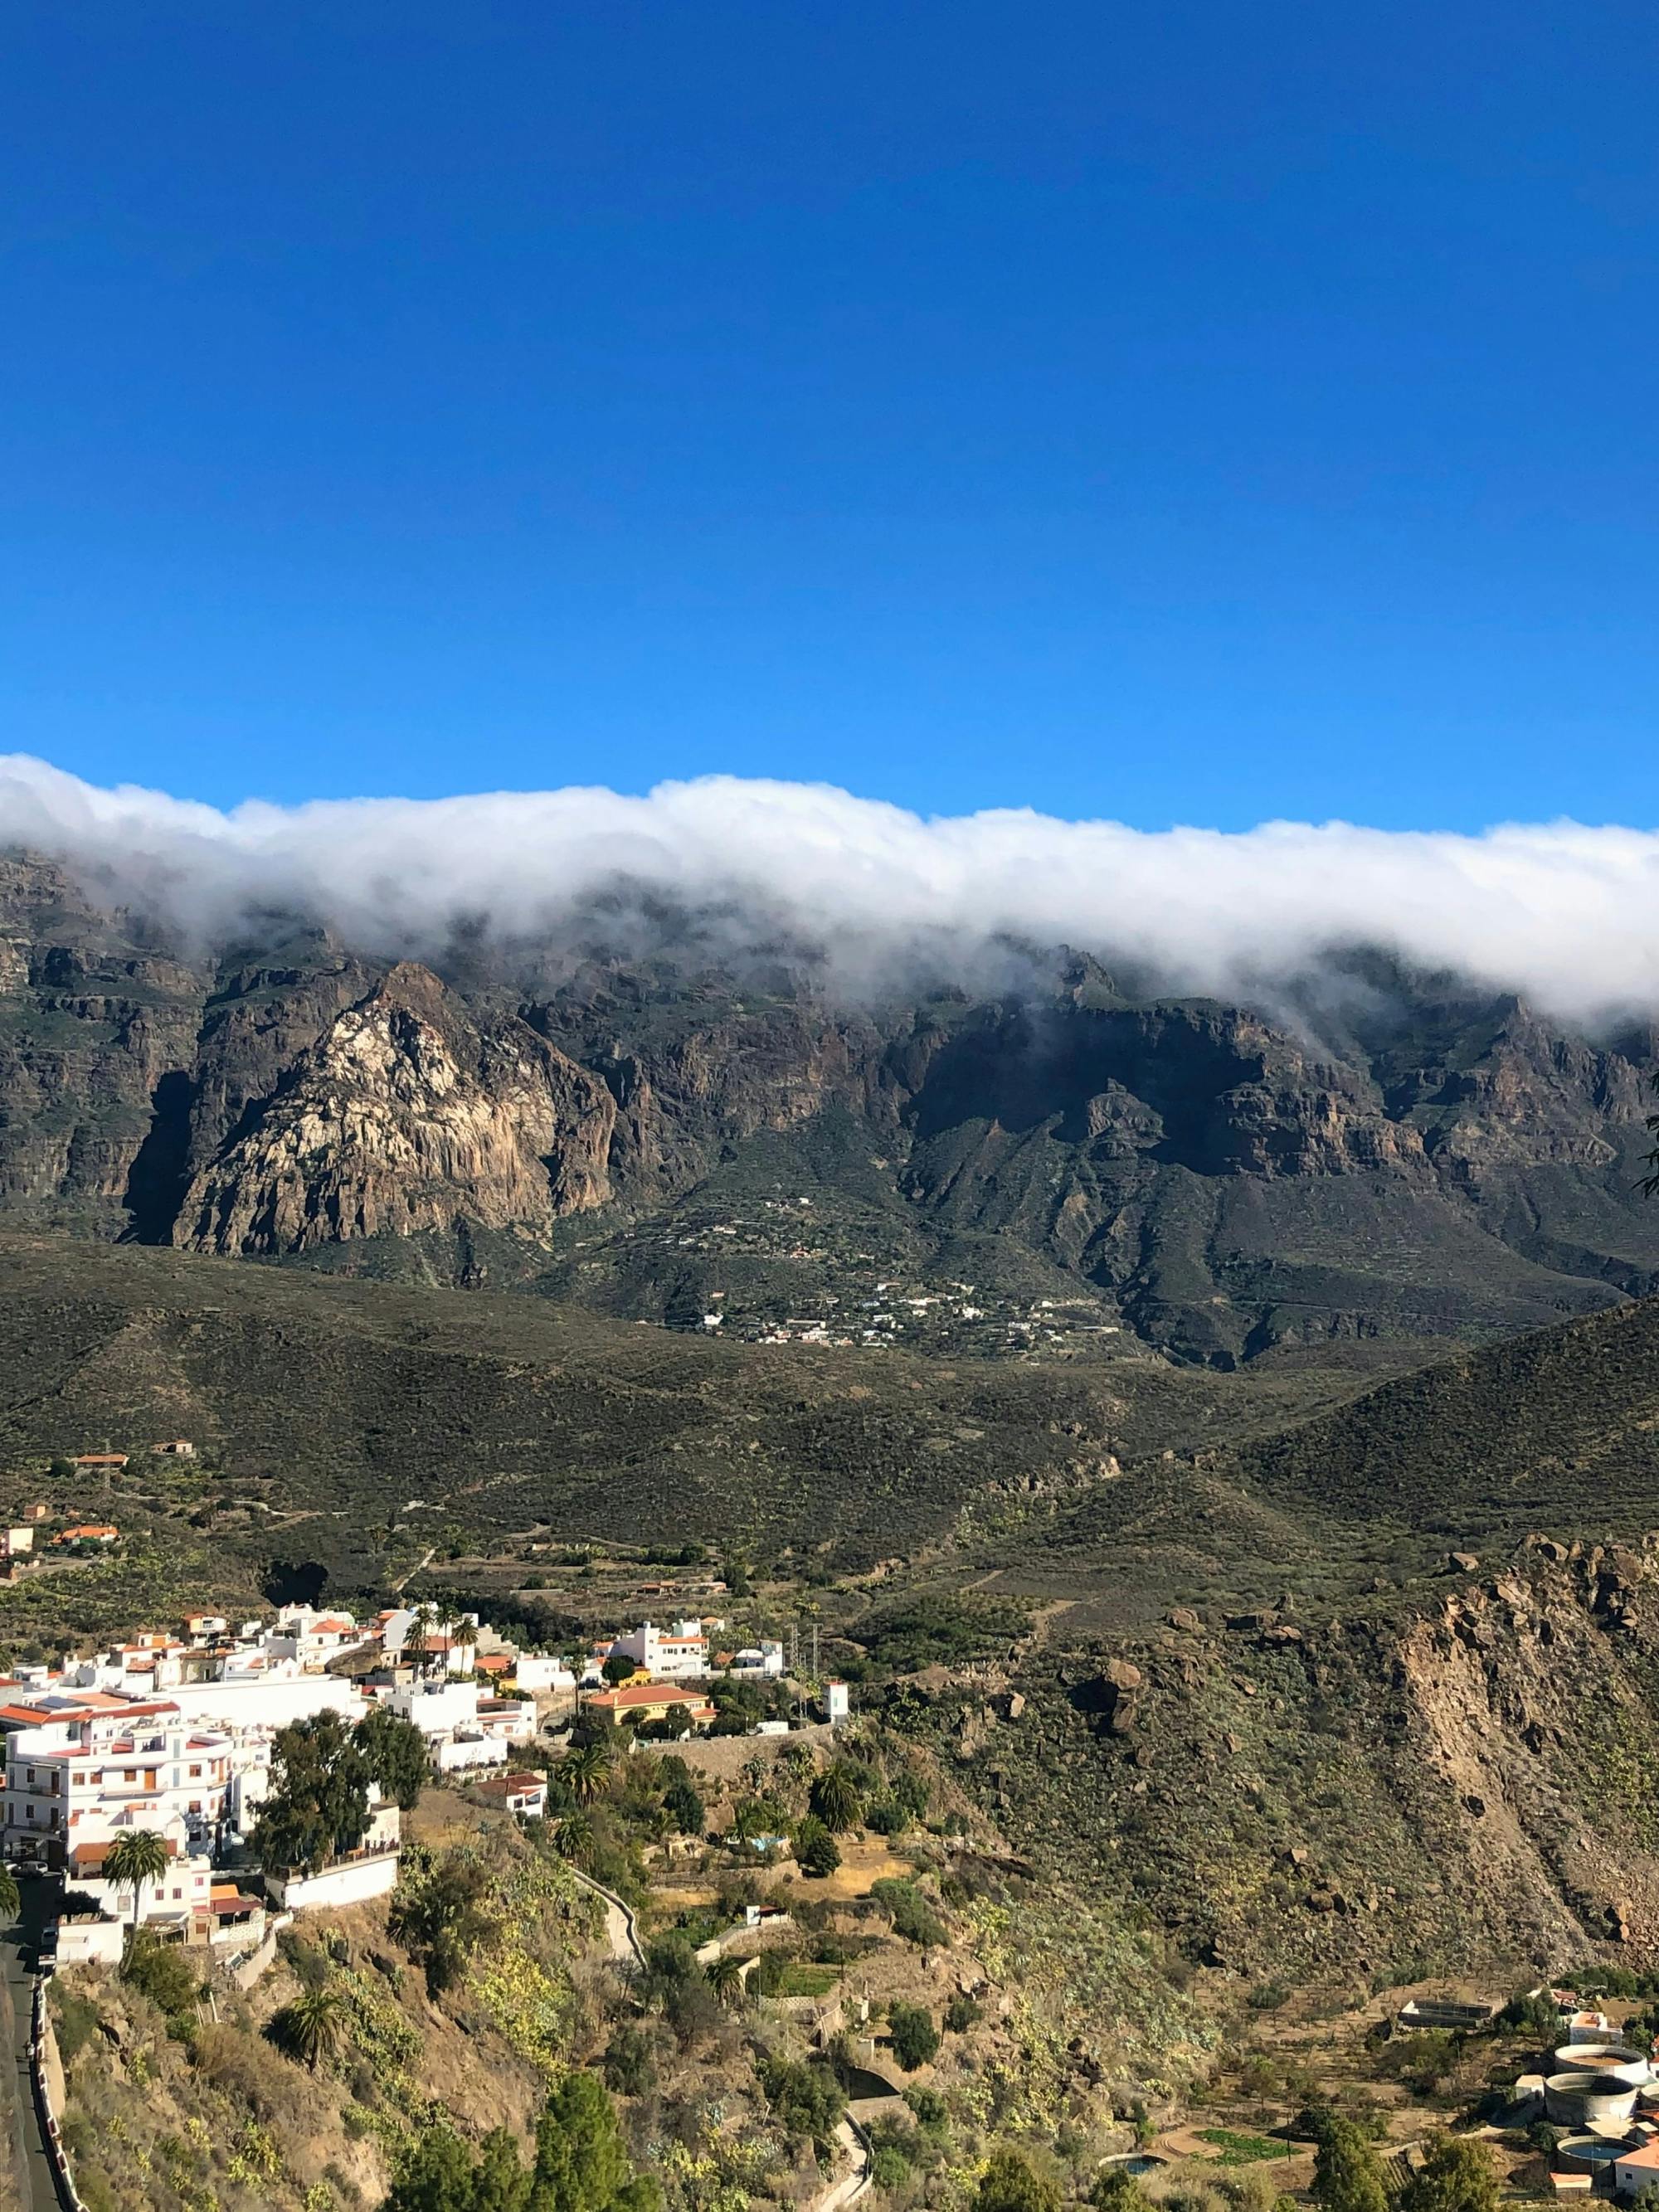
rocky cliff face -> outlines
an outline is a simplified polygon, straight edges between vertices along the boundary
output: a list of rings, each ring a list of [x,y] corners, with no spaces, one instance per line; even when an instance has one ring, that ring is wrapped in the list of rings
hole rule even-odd
[[[139,917],[100,914],[53,867],[16,858],[0,865],[0,1206],[27,1224],[277,1257],[468,1233],[505,1238],[482,1272],[498,1283],[528,1276],[573,1217],[598,1217],[560,1290],[651,1316],[701,1310],[732,1270],[699,1258],[686,1208],[753,1213],[762,1191],[810,1194],[831,1236],[780,1246],[767,1264],[815,1253],[823,1291],[849,1306],[895,1273],[1060,1294],[1069,1279],[1099,1297],[1108,1320],[1179,1352],[1224,1360],[1337,1334],[1487,1334],[1542,1322],[1659,1284],[1659,1214],[1637,1200],[1653,1036],[1597,1043],[1559,1032],[1512,1000],[1392,987],[1384,1012],[1307,1024],[1206,1002],[1131,1002],[1091,963],[1061,959],[1018,998],[975,1004],[951,994],[858,1011],[830,1004],[799,973],[592,957],[526,959],[514,979],[473,953],[448,976],[376,961],[315,931],[272,924],[240,948],[166,945]],[[420,1267],[473,1280],[446,1248],[432,1246]]]
[[[559,1215],[600,1205],[610,1195],[607,1162],[617,1106],[605,1084],[564,1057],[523,1023],[509,1018],[477,1027],[427,969],[401,963],[360,1002],[340,1012],[278,1077],[276,1086],[189,1182],[172,1236],[175,1243],[224,1253],[297,1252],[317,1243],[452,1228],[459,1219],[543,1235]]]

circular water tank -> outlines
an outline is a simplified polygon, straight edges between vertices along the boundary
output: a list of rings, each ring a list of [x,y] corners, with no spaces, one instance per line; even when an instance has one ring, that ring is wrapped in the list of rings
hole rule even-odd
[[[1577,2129],[1630,2120],[1636,2103],[1636,2086],[1611,2073],[1575,2069],[1553,2074],[1545,2082],[1546,2111],[1552,2123]]]
[[[1599,2044],[1571,2045],[1559,2047],[1553,2056],[1557,2070],[1609,2075],[1640,2087],[1651,2080],[1653,2069],[1648,2058],[1635,2045],[1611,2039]]]
[[[1558,2146],[1552,2162],[1558,2170],[1571,2172],[1586,2172],[1593,2174],[1607,2170],[1612,2161],[1632,2148],[1630,2140],[1581,2135],[1564,2138]]]

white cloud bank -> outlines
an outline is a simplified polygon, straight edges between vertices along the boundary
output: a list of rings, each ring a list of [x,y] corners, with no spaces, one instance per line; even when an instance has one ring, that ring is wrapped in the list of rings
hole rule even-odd
[[[662,785],[642,799],[590,787],[422,801],[383,799],[214,809],[131,786],[106,791],[21,755],[0,757],[0,844],[23,844],[66,859],[106,896],[168,909],[193,929],[216,937],[254,908],[293,908],[325,920],[364,949],[433,952],[461,921],[481,919],[505,937],[553,928],[622,879],[692,904],[736,900],[796,922],[866,972],[877,947],[945,943],[963,955],[999,932],[1148,963],[1177,988],[1227,993],[1310,968],[1334,948],[1366,944],[1522,993],[1550,1011],[1586,1018],[1659,1010],[1659,833],[1564,823],[1498,826],[1478,836],[1272,822],[1239,835],[1182,829],[1150,835],[1108,822],[1068,822],[1018,809],[930,820],[825,786],[717,777]]]

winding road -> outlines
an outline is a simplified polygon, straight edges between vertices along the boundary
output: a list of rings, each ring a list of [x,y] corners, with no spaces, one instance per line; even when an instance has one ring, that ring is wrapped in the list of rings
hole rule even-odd
[[[606,1928],[608,1942],[613,1963],[624,1969],[643,1969],[647,1961],[638,1937],[636,1916],[618,1896],[572,1864],[568,1869],[578,1881],[604,1901],[606,1908]]]
[[[26,2212],[59,2212],[60,2201],[55,2172],[47,2155],[39,2108],[33,2093],[29,2056],[34,1960],[47,1916],[52,1883],[27,1878],[19,1883],[21,1904],[18,1923],[0,1935],[0,2029],[9,2057],[7,2073],[9,2086],[3,2108],[9,2145],[9,2200]]]

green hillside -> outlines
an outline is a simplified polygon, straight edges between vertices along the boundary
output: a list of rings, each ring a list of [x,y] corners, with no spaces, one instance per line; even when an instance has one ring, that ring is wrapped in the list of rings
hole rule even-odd
[[[526,1299],[331,1279],[136,1247],[110,1248],[15,1237],[0,1241],[0,1444],[21,1492],[50,1456],[111,1446],[136,1454],[131,1476],[164,1505],[229,1512],[227,1526],[266,1526],[328,1558],[378,1543],[388,1523],[458,1528],[488,1543],[517,1531],[651,1543],[741,1540],[762,1558],[818,1548],[846,1565],[912,1550],[944,1533],[968,1500],[984,1496],[1060,1496],[1093,1482],[1111,1461],[1231,1442],[1352,1392],[1364,1371],[1292,1364],[1246,1377],[1177,1368],[1149,1355],[1063,1366],[930,1360],[893,1351],[728,1345]],[[205,1465],[163,1474],[147,1447],[173,1435],[196,1440]]]

